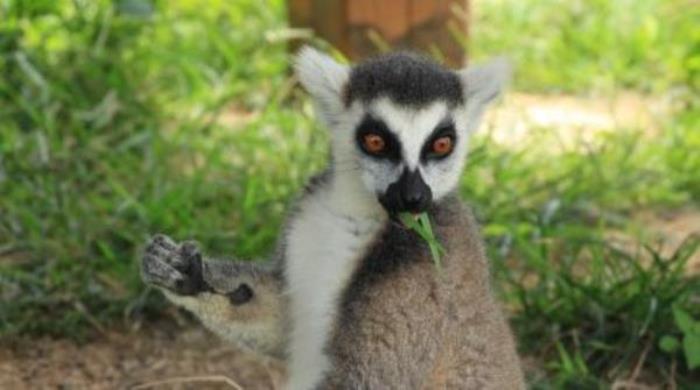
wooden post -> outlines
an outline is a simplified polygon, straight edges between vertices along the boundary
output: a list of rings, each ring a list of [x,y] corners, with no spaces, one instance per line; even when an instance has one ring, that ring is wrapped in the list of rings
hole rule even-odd
[[[437,58],[450,66],[459,67],[465,63],[465,45],[468,34],[468,0],[288,0],[290,23],[293,28],[311,28],[315,35],[327,41],[352,60],[358,60],[391,49],[410,49],[424,52]]]

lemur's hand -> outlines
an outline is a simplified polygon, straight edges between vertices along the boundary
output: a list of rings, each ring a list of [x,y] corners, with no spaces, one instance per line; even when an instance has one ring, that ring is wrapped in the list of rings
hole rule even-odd
[[[202,256],[196,244],[192,242],[185,242],[179,245],[165,235],[159,234],[153,237],[146,247],[141,263],[142,277],[144,282],[164,288],[180,295],[192,295],[201,291],[205,285],[202,272]]]

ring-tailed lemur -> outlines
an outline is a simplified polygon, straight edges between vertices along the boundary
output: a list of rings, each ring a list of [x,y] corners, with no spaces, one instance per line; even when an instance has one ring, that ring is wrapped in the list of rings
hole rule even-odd
[[[345,66],[312,49],[304,47],[295,60],[298,78],[315,100],[321,118],[331,132],[332,162],[325,172],[311,181],[289,218],[276,260],[266,265],[203,259],[193,244],[178,245],[166,237],[157,235],[148,246],[141,266],[145,281],[161,287],[172,301],[194,312],[203,323],[221,336],[286,361],[289,389],[398,389],[439,388],[520,389],[525,387],[511,331],[491,291],[488,267],[477,225],[454,194],[464,165],[469,137],[476,128],[487,104],[499,93],[508,70],[502,62],[452,72],[422,57],[404,53],[384,55],[355,66]],[[437,238],[445,251],[442,274],[437,272],[427,244],[396,220],[398,212],[428,212]]]

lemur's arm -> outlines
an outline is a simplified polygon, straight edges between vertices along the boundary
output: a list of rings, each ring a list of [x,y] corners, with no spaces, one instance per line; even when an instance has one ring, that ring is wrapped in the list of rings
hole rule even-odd
[[[203,258],[196,244],[189,242],[178,244],[165,235],[156,235],[147,246],[141,263],[142,277],[145,282],[161,289],[169,300],[193,313],[209,329],[224,339],[253,350],[261,354],[277,358],[283,358],[286,340],[285,321],[286,316],[281,277],[278,270],[249,262],[235,262]]]

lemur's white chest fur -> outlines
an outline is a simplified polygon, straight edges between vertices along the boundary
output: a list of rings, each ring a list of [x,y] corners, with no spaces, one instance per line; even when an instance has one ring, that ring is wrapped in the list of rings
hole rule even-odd
[[[309,389],[318,383],[329,364],[324,349],[334,325],[339,299],[361,257],[383,225],[385,214],[374,199],[368,199],[360,189],[361,183],[357,180],[343,180],[336,177],[334,181],[328,183],[303,200],[288,233],[286,253],[286,268],[292,328],[289,346],[289,378],[288,388],[295,390]]]

